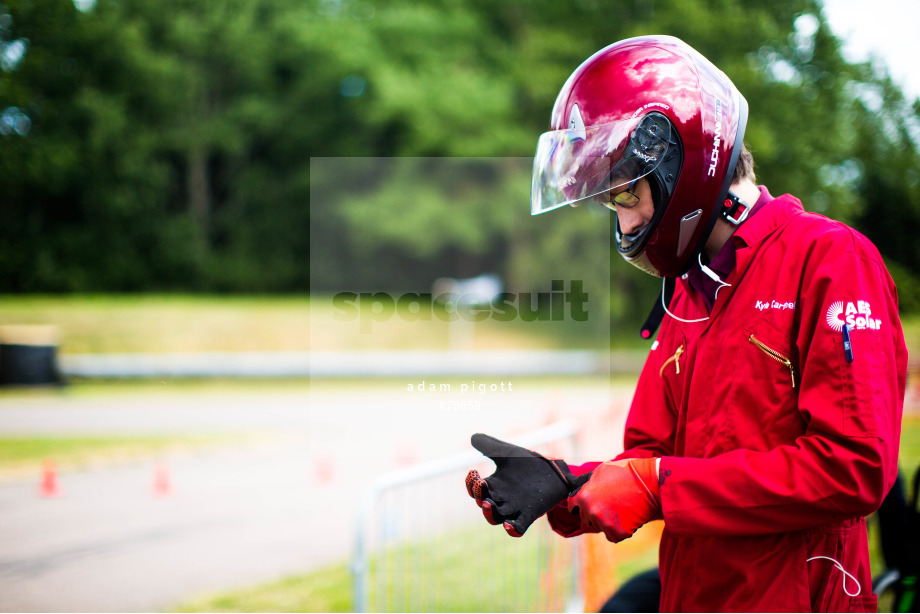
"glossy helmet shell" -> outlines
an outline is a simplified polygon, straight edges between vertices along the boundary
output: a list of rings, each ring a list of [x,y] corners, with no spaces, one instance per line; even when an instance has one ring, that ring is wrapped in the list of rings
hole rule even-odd
[[[654,113],[666,116],[678,138],[671,140],[677,154],[671,164],[663,163],[648,175],[655,197],[656,212],[642,239],[624,247],[617,236],[617,248],[626,260],[652,275],[674,277],[683,274],[702,249],[719,215],[727,194],[742,145],[747,116],[747,103],[725,74],[683,41],[669,36],[643,36],[617,42],[597,52],[578,67],[565,83],[554,105],[550,130],[563,130],[568,127],[573,107],[577,104],[581,120],[588,127]]]

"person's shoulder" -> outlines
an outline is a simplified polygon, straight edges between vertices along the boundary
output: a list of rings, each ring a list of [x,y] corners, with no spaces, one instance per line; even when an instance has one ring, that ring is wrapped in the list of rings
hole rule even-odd
[[[785,232],[787,240],[817,256],[828,254],[850,254],[881,261],[881,257],[877,248],[866,236],[856,229],[842,222],[817,213],[804,210],[791,218]]]

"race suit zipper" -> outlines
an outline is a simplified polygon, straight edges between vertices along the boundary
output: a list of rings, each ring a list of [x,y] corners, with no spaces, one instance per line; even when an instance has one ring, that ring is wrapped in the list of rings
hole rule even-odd
[[[680,345],[672,356],[665,361],[662,365],[660,371],[660,376],[663,376],[664,370],[670,363],[674,362],[676,369],[676,374],[680,374],[680,370],[679,359],[684,351],[683,345]]]
[[[748,340],[760,349],[768,356],[775,361],[785,366],[789,369],[791,378],[792,388],[795,388],[795,378],[793,365],[790,359],[773,349],[767,346],[751,334]]]

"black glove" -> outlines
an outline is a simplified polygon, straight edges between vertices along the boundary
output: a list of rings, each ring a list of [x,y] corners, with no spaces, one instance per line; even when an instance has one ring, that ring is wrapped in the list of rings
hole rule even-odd
[[[472,436],[471,442],[474,447],[496,463],[496,471],[484,480],[475,469],[470,471],[466,478],[467,491],[476,501],[488,522],[494,525],[502,523],[508,535],[520,538],[534,521],[579,489],[590,478],[590,473],[579,476],[573,475],[564,461],[548,459],[537,453],[499,440],[485,434],[477,433]]]

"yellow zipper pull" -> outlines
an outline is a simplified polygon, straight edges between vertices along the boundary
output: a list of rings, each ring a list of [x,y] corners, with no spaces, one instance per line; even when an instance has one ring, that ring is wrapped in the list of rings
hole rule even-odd
[[[672,356],[667,359],[662,365],[660,369],[660,375],[663,376],[664,370],[670,363],[674,362],[676,369],[676,374],[680,374],[680,370],[679,359],[684,351],[684,346],[680,345]]]
[[[790,359],[777,351],[767,346],[752,334],[750,334],[749,341],[762,350],[767,356],[785,366],[789,369],[791,378],[792,387],[794,390],[795,386],[794,367]]]

